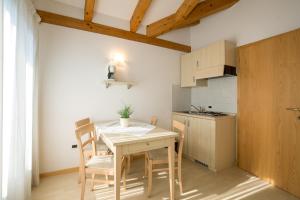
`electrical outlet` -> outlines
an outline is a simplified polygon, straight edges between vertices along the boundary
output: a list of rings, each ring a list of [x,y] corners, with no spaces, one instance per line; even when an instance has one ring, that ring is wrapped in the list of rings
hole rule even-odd
[[[77,148],[77,144],[73,145],[72,144],[72,148]]]

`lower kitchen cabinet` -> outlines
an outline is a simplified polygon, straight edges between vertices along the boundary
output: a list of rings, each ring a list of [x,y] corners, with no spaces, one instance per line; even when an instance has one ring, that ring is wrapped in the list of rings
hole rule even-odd
[[[203,163],[208,165],[209,161],[210,145],[210,137],[212,122],[211,120],[201,119],[192,117],[188,117],[188,126],[189,136],[188,147],[190,150],[189,155],[190,157]]]
[[[184,156],[188,158],[201,163],[208,166],[210,170],[215,171],[219,171],[226,168],[230,167],[234,165],[236,160],[236,124],[234,116],[210,117],[204,117],[196,115],[179,113],[173,113],[173,119],[183,123],[186,125],[185,137],[184,146]]]

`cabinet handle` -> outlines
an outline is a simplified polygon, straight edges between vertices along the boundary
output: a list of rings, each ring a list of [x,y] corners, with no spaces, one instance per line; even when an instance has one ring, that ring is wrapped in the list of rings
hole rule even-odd
[[[195,77],[193,75],[193,82],[195,82]]]
[[[196,64],[198,68],[199,66],[199,61],[197,59],[197,64]]]

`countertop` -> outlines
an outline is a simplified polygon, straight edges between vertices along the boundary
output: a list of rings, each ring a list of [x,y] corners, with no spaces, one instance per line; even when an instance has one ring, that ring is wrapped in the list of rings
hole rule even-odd
[[[199,118],[204,119],[214,120],[218,120],[230,118],[235,118],[236,116],[236,114],[230,113],[224,113],[228,115],[223,116],[212,116],[202,115],[190,113],[183,112],[177,111],[173,111],[172,113],[174,114],[186,116]]]

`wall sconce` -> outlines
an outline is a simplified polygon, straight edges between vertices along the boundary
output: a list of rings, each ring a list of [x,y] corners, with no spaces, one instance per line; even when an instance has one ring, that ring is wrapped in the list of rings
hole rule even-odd
[[[115,74],[118,66],[124,65],[125,61],[125,58],[123,54],[119,53],[114,53],[111,57],[110,61],[107,68],[107,76],[108,80],[115,80]]]

